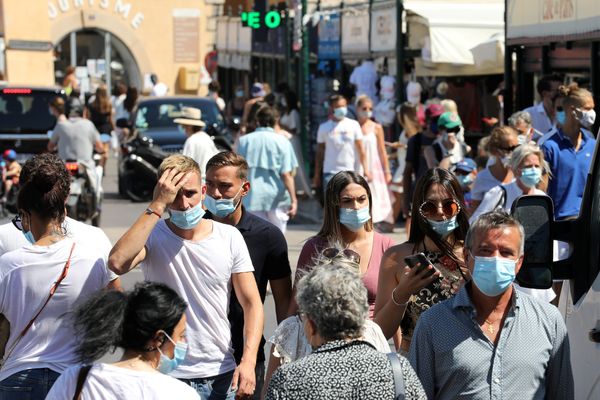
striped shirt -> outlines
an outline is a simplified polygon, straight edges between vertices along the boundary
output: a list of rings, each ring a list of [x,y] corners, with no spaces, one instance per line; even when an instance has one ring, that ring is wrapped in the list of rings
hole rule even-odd
[[[469,296],[470,284],[466,284],[454,297],[436,305],[421,315],[412,339],[409,358],[423,385],[429,399],[538,399],[572,399],[574,395],[573,380],[570,360],[569,343],[565,324],[558,310],[554,306],[540,302],[513,289],[513,304],[507,315],[496,346],[485,336],[476,319],[476,310]]]

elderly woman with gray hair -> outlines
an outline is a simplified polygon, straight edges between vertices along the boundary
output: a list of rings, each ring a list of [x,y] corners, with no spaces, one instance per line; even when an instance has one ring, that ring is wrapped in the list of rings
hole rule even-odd
[[[513,202],[520,196],[531,195],[545,195],[546,193],[538,188],[541,185],[545,186],[543,178],[548,176],[550,172],[549,164],[545,161],[543,153],[539,147],[533,144],[523,144],[515,149],[512,154],[510,159],[509,166],[513,173],[516,179],[509,183],[499,185],[489,190],[484,196],[482,201],[471,216],[469,221],[471,225],[481,215],[488,212],[501,209],[510,213]],[[521,290],[545,302],[549,302],[554,299],[555,293],[550,289],[529,289],[517,287]]]
[[[533,128],[532,123],[532,118],[529,112],[525,111],[519,111],[512,114],[508,121],[510,126],[519,132],[518,139],[520,144],[533,143],[537,143],[540,138],[544,135]]]
[[[386,354],[379,352],[368,342],[363,339],[363,330],[368,314],[367,291],[357,272],[333,262],[329,265],[318,266],[303,277],[297,287],[297,299],[304,331],[308,341],[314,351],[310,354],[294,362],[282,366],[274,373],[267,390],[266,399],[306,399],[310,398],[329,399],[394,399],[396,395],[394,376],[391,364]],[[425,399],[425,393],[414,371],[405,358],[398,356],[402,369],[406,399]]]

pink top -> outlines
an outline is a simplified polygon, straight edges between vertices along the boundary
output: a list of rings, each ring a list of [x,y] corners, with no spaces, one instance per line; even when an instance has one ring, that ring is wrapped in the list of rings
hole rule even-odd
[[[369,319],[373,318],[380,266],[384,252],[390,247],[394,245],[392,239],[377,232],[374,232],[372,252],[366,272],[362,277],[363,282],[368,292],[369,314]],[[306,242],[301,251],[298,261],[295,278],[295,282],[297,282],[302,273],[308,271],[308,267],[313,263],[313,259],[324,249],[328,247],[328,243],[325,239],[315,236]]]

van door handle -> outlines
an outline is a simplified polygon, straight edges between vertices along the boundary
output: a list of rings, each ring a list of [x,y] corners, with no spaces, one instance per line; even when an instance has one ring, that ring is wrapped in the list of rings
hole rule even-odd
[[[589,338],[592,342],[596,343],[600,343],[600,329],[596,328],[589,331]]]

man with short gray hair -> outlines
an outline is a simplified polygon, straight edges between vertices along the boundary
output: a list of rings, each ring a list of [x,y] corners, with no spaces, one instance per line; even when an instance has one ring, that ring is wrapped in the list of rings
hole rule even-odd
[[[532,118],[530,113],[526,111],[517,111],[511,115],[511,116],[508,120],[510,126],[519,132],[518,136],[519,144],[531,143],[532,142],[537,143],[540,138],[544,135],[535,129],[532,125]]]
[[[572,399],[574,395],[568,336],[563,319],[554,306],[537,301],[531,297],[515,290],[512,284],[521,267],[524,256],[524,231],[520,223],[503,211],[494,211],[480,216],[469,229],[464,246],[464,260],[472,279],[454,297],[436,305],[421,315],[413,336],[409,358],[422,383],[428,398],[445,399],[467,398],[473,399]]]

